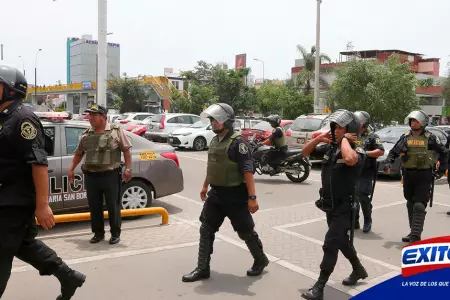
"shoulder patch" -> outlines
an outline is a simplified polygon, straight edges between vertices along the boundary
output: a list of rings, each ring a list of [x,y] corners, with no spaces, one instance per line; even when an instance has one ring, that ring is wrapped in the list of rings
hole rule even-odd
[[[37,130],[33,124],[27,121],[22,123],[20,129],[22,138],[29,140],[33,140],[37,135]]]
[[[429,131],[425,131],[424,135],[427,137],[430,137],[431,133]]]
[[[355,150],[357,152],[363,154],[365,154],[365,151],[360,147],[356,147]]]
[[[238,147],[239,148],[239,152],[242,154],[244,154],[244,155],[248,153],[248,148],[246,144],[244,143],[240,143]]]

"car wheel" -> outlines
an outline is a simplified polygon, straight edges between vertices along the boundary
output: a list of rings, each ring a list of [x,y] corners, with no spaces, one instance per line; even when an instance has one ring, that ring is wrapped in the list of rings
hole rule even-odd
[[[206,146],[206,139],[203,137],[196,137],[193,143],[193,148],[198,151],[204,150]]]
[[[143,208],[151,206],[153,198],[152,191],[152,187],[148,184],[140,180],[133,179],[122,186],[121,195],[121,206],[123,210],[130,209],[136,209]]]

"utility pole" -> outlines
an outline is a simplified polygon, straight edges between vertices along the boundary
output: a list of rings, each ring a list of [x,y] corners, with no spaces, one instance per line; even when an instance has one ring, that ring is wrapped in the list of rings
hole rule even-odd
[[[319,96],[320,94],[320,7],[322,0],[316,0],[317,2],[317,8],[316,29],[316,38],[315,69],[315,77],[314,98],[314,113],[320,113],[320,108],[319,110],[320,102]]]

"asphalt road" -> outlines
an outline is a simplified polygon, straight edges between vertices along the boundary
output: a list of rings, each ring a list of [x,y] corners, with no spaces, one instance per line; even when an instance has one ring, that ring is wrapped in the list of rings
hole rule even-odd
[[[271,262],[261,278],[247,278],[244,271],[253,263],[245,245],[226,221],[217,235],[215,250],[211,261],[212,275],[211,280],[189,284],[181,283],[181,276],[195,267],[198,241],[199,216],[202,206],[199,194],[206,174],[206,152],[177,151],[185,181],[185,188],[181,193],[153,201],[153,205],[165,207],[170,215],[170,226],[160,226],[160,216],[148,216],[133,220],[124,220],[121,244],[111,246],[106,243],[91,246],[88,241],[91,236],[88,222],[61,224],[49,231],[40,233],[43,241],[51,246],[72,266],[86,273],[89,279],[74,299],[140,299],[149,295],[158,299],[239,299],[251,296],[263,300],[276,298],[275,292],[282,292],[285,299],[300,299],[301,292],[309,288],[318,276],[320,262],[322,258],[322,242],[327,228],[323,213],[314,207],[320,185],[320,168],[313,169],[308,179],[300,184],[293,183],[283,175],[273,177],[256,175],[256,188],[260,209],[254,216],[256,227]],[[340,282],[351,273],[351,265],[340,255],[335,270],[328,283],[325,298],[334,300],[347,299],[383,281],[399,274],[401,266],[401,238],[408,230],[406,209],[399,180],[379,178],[374,196],[373,231],[367,235],[358,230],[355,234],[355,246],[362,262],[369,274],[368,278],[353,288],[344,287]],[[53,299],[57,296],[58,282],[54,279],[40,279],[36,271],[22,262],[15,261],[11,280],[3,299]],[[446,235],[450,219],[447,215],[449,191],[447,184],[435,186],[434,206],[428,209],[423,238]]]

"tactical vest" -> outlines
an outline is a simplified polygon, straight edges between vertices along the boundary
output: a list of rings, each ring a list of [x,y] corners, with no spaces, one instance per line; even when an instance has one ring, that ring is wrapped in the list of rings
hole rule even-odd
[[[285,146],[286,146],[285,133],[284,129],[280,127],[277,127],[280,128],[283,134],[281,138],[275,138],[274,141],[274,146],[279,149]],[[276,130],[276,127],[274,130],[273,128],[272,134],[274,134]]]
[[[217,186],[237,186],[244,182],[244,177],[242,172],[240,171],[237,163],[230,160],[228,156],[228,151],[231,144],[241,134],[235,133],[230,137],[220,142],[218,136],[213,138],[209,147],[208,153],[207,176],[207,180],[210,185]]]
[[[93,171],[98,172],[110,170],[116,168],[120,165],[121,161],[121,152],[119,147],[113,148],[113,138],[112,134],[113,130],[117,130],[118,126],[112,125],[110,130],[104,132],[100,134],[93,131],[88,131],[87,134],[84,145],[86,155],[85,164],[85,169],[88,171]]]
[[[402,167],[409,169],[429,169],[433,167],[434,163],[434,156],[432,151],[428,150],[428,145],[430,134],[429,132],[425,132],[423,135],[417,136],[411,135],[409,131],[405,135],[407,146],[407,154],[408,158],[406,162],[402,162]]]
[[[364,150],[369,150],[367,149],[366,148],[366,143],[369,137],[372,132],[368,130],[363,134],[363,135],[357,138],[356,145],[357,147],[361,147]]]

